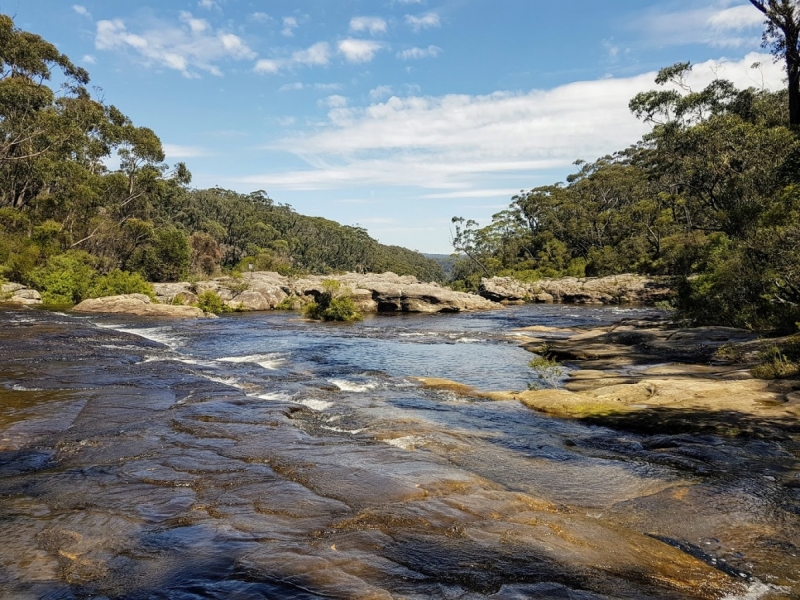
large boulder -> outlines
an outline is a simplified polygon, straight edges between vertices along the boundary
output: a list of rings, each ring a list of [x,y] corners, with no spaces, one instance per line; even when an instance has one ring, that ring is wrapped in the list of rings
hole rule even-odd
[[[21,284],[15,283],[5,283],[0,286],[0,302],[19,305],[27,306],[42,305],[42,300],[40,293]]]
[[[227,305],[237,310],[260,311],[268,310],[274,307],[270,302],[262,293],[256,291],[248,290],[237,295],[231,300],[226,302]]]
[[[201,318],[213,316],[196,307],[165,304],[154,304],[149,297],[143,294],[129,294],[84,300],[73,308],[74,312],[89,313],[117,313],[144,316],[187,318]]]

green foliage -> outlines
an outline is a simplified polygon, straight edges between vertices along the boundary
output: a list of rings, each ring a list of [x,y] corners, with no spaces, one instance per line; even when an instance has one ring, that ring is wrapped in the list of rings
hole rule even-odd
[[[775,343],[769,345],[759,353],[759,364],[750,370],[753,376],[760,379],[780,379],[794,377],[800,374],[800,337],[795,336],[779,345]]]
[[[155,299],[155,294],[152,285],[145,280],[139,273],[131,273],[117,269],[115,269],[107,274],[95,277],[86,297],[93,298],[136,293],[148,295],[151,299]]]
[[[454,217],[454,247],[461,255],[454,270],[455,288],[475,290],[483,276],[508,275],[526,280],[557,276],[603,276],[629,272],[674,277],[678,295],[675,304],[680,317],[698,325],[709,324],[790,331],[800,316],[800,139],[788,126],[787,91],[739,90],[728,81],[717,79],[700,91],[690,89],[685,78],[692,65],[681,63],[660,71],[657,84],[672,83],[672,88],[641,93],[630,102],[631,111],[654,127],[639,144],[591,163],[577,162],[578,170],[563,183],[536,188],[514,197],[508,209],[494,215],[491,225],[481,228],[474,222]]]
[[[353,321],[362,319],[363,315],[358,311],[351,294],[341,292],[341,283],[337,280],[324,280],[323,285],[324,291],[318,295],[317,300],[308,304],[304,309],[305,316],[310,319],[328,321]]]
[[[184,233],[173,227],[156,230],[149,245],[139,248],[134,254],[132,261],[132,266],[143,274],[147,280],[156,282],[171,281],[179,281],[187,276],[191,257],[191,253],[188,241]]]
[[[53,256],[47,260],[46,264],[31,271],[28,278],[27,283],[41,292],[43,303],[47,305],[60,306],[70,306],[76,304],[89,297],[89,292],[93,285],[97,273],[94,267],[95,259],[86,252],[72,250],[60,255]]]
[[[217,315],[232,311],[232,309],[226,305],[217,293],[212,290],[207,290],[199,295],[198,299],[197,306],[206,312],[212,313]]]
[[[529,364],[537,378],[536,382],[528,385],[528,389],[535,390],[545,388],[558,389],[561,383],[561,379],[565,376],[566,371],[557,360],[548,356],[545,349],[542,355],[537,355]]]
[[[257,269],[270,269],[291,277],[304,273],[389,270],[430,280],[444,279],[438,264],[410,250],[380,245],[361,228],[343,226],[323,218],[300,216],[287,205],[277,204],[260,190],[247,195],[220,189],[190,190],[191,174],[184,163],[168,167],[160,139],[150,128],[136,126],[119,109],[92,97],[87,87],[89,76],[53,45],[34,34],[18,30],[9,16],[0,14],[0,140],[0,230],[0,275],[16,281],[25,281],[31,272],[45,265],[50,257],[71,250],[83,250],[95,257],[94,267],[103,273],[119,269],[137,272],[150,281],[176,281],[190,275],[201,278],[232,271],[244,257],[254,257]],[[116,163],[120,166],[111,172],[105,165]],[[62,300],[69,295],[57,293]]]

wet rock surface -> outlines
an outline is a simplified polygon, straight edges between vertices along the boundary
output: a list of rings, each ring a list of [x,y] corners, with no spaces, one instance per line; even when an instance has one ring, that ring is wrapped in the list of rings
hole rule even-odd
[[[724,598],[762,590],[769,599],[797,592],[798,496],[782,482],[797,473],[797,445],[790,436],[734,438],[696,432],[640,434],[548,417],[515,403],[470,397],[470,389],[495,389],[531,356],[496,332],[506,326],[541,318],[538,307],[519,307],[517,313],[375,318],[356,325],[327,327],[279,314],[232,315],[211,321],[161,321],[143,317],[76,317],[28,311],[0,311],[0,590],[10,598],[582,598]],[[440,383],[448,373],[468,382],[463,388],[424,389],[406,375],[424,368]]]
[[[523,302],[534,302],[545,303],[558,302],[582,304],[652,304],[669,299],[672,295],[670,279],[664,278],[650,278],[633,274],[624,274],[599,278],[577,278],[569,277],[553,279],[543,279],[533,282],[523,282],[510,277],[482,278],[480,286],[480,295],[493,301],[510,303]]]

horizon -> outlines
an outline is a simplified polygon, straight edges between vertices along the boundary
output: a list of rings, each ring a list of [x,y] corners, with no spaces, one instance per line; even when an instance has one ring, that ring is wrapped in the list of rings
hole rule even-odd
[[[628,113],[627,102],[635,93],[653,88],[656,70],[683,60],[696,64],[690,81],[699,88],[715,77],[729,78],[740,87],[782,88],[784,71],[760,45],[763,17],[749,2],[678,0],[647,3],[619,0],[611,9],[586,0],[570,3],[497,7],[483,0],[393,0],[379,3],[356,0],[331,6],[322,1],[257,3],[232,0],[168,0],[159,4],[86,1],[75,4],[44,0],[2,6],[22,29],[41,35],[90,72],[97,95],[161,137],[169,163],[186,162],[196,187],[222,187],[246,193],[260,189],[301,213],[363,227],[378,241],[431,254],[449,254],[450,217],[458,215],[486,225],[519,191],[564,180],[578,159],[590,161],[633,144],[650,128]]]

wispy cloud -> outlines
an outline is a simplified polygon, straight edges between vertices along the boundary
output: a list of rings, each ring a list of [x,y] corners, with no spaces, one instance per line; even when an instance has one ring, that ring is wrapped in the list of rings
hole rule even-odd
[[[342,108],[346,107],[348,103],[348,99],[346,97],[339,95],[330,95],[321,103],[325,106],[327,106],[330,108]]]
[[[179,25],[160,23],[154,27],[135,33],[128,30],[124,21],[120,19],[98,21],[94,46],[99,50],[116,51],[134,54],[147,65],[177,70],[187,77],[198,77],[196,70],[207,72],[217,76],[222,76],[219,62],[231,60],[253,60],[257,55],[238,35],[222,30],[215,30],[206,20],[194,18],[189,12],[181,12]]]
[[[210,9],[219,8],[219,5],[213,0],[199,0],[198,2],[198,6],[205,9]]]
[[[430,12],[420,16],[405,15],[405,22],[411,27],[414,32],[418,32],[424,29],[428,29],[441,26],[440,16],[434,12]]]
[[[212,153],[208,150],[204,148],[196,146],[190,146],[171,144],[163,144],[163,149],[165,154],[168,159],[191,158],[210,156]]]
[[[386,47],[382,43],[370,40],[364,40],[350,38],[339,41],[338,46],[339,52],[344,55],[348,62],[355,63],[360,63],[369,62],[373,59],[377,52]]]
[[[499,92],[483,96],[451,95],[436,97],[395,97],[363,107],[335,107],[330,110],[326,127],[294,135],[269,147],[301,156],[310,165],[307,170],[250,176],[243,183],[269,185],[271,189],[316,190],[379,185],[415,186],[437,190],[448,197],[490,197],[486,182],[522,176],[529,180],[540,170],[568,167],[576,158],[593,159],[637,141],[649,128],[629,114],[627,101],[637,93],[654,87],[655,72],[633,77],[576,82],[549,90],[535,90],[527,93]],[[750,64],[762,61],[766,83],[776,89],[782,87],[783,70],[763,53],[750,53],[740,61],[721,63],[711,61],[695,66],[688,82],[698,90],[718,76],[732,80],[739,88],[753,85]]]
[[[717,47],[741,48],[749,46],[756,47],[760,41],[760,34],[764,19],[763,15],[748,2],[730,6],[731,0],[716,0],[707,6],[668,12],[652,9],[631,21],[630,26],[633,30],[643,33],[648,41],[655,45],[674,45],[705,44]]]
[[[371,101],[377,101],[392,95],[393,91],[392,87],[388,85],[382,85],[370,90],[369,95]]]
[[[96,64],[97,61],[95,57],[91,55],[87,54],[82,57],[81,61],[86,64]]]
[[[396,56],[401,59],[406,60],[418,59],[436,57],[443,50],[435,45],[431,45],[426,48],[413,47],[402,51],[398,52]]]
[[[262,23],[268,23],[274,19],[267,13],[263,12],[254,12],[248,17],[252,21]]]
[[[350,30],[354,32],[368,32],[373,35],[387,32],[387,22],[383,19],[379,17],[361,16],[353,17],[350,22]]]
[[[311,83],[293,82],[282,85],[278,90],[282,92],[293,91],[297,91],[306,89],[310,89],[327,92],[341,90],[343,86],[339,83]]]
[[[296,51],[288,58],[268,59],[262,59],[257,62],[254,68],[255,72],[261,74],[275,74],[285,69],[290,69],[300,66],[326,66],[330,61],[331,52],[330,45],[326,42],[319,42],[305,49]]]
[[[281,32],[282,35],[286,37],[294,37],[294,30],[298,28],[298,20],[294,17],[283,17],[283,23],[284,27]]]
[[[92,18],[91,14],[90,13],[87,8],[81,5],[76,4],[72,6],[72,8],[75,12],[83,16],[90,18]]]

